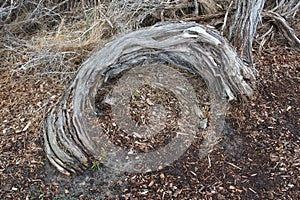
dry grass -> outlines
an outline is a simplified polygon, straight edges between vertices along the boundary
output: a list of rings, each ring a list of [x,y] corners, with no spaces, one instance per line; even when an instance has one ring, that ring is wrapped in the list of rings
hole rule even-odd
[[[194,5],[186,1],[160,1],[156,0],[148,1],[106,1],[94,0],[96,1],[86,1],[84,0],[75,2],[70,0],[60,1],[30,1],[27,0],[23,1],[17,1],[12,4],[8,1],[2,4],[1,11],[1,17],[3,21],[0,25],[2,31],[1,36],[1,62],[5,64],[1,65],[1,69],[9,68],[17,71],[21,70],[25,71],[33,68],[43,74],[58,74],[75,72],[87,55],[95,46],[103,44],[117,35],[142,27],[152,25],[167,18],[179,19],[181,16],[191,14]]]

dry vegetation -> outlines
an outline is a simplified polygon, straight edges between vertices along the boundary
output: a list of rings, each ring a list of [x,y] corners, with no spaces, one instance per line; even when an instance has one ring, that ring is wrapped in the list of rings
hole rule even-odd
[[[89,170],[80,176],[67,178],[54,171],[45,157],[42,130],[42,120],[49,108],[59,99],[67,84],[94,48],[100,48],[106,43],[121,34],[160,22],[194,21],[212,26],[226,36],[229,29],[224,26],[224,21],[229,25],[235,8],[229,0],[209,1],[200,0],[196,1],[154,0],[147,1],[91,0],[65,1],[51,0],[22,0],[16,1],[2,0],[0,4],[0,170],[0,199],[118,199],[183,199],[187,198],[194,199],[300,199],[300,138],[299,134],[300,126],[300,74],[299,38],[300,32],[299,9],[300,3],[296,1],[266,1],[262,22],[257,28],[257,33],[254,38],[254,60],[257,70],[257,84],[254,98],[246,104],[232,106],[227,118],[228,128],[223,139],[216,148],[208,157],[200,159],[195,155],[197,144],[192,145],[187,154],[168,168],[153,173],[134,175],[116,173],[104,167],[101,171]]]

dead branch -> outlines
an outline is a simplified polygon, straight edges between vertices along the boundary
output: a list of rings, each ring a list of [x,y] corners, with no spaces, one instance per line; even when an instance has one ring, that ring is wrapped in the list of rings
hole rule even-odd
[[[297,37],[293,29],[289,26],[287,21],[281,16],[277,13],[270,11],[268,11],[263,13],[263,17],[272,21],[273,23],[277,28],[283,35],[291,46],[294,47],[299,50],[300,48],[300,41]]]
[[[223,17],[225,14],[225,12],[218,12],[220,13],[210,14],[197,16],[185,18],[184,17],[184,21],[190,21],[199,22],[208,21],[214,19]]]
[[[296,14],[299,10],[300,6],[300,1],[296,0],[281,0],[281,1],[276,3],[272,9],[270,7],[272,6],[267,6],[267,9],[271,9],[268,11],[274,12],[279,14],[286,19],[293,18],[294,18]],[[276,1],[272,2],[274,4],[275,2]],[[267,3],[269,3],[268,1]]]

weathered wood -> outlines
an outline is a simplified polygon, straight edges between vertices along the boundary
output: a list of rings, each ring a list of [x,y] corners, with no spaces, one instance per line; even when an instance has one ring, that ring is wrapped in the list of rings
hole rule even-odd
[[[70,86],[66,89],[65,93],[58,104],[49,112],[44,124],[45,149],[48,157],[52,164],[62,173],[69,175],[86,169],[92,159],[99,159],[103,147],[96,146],[95,138],[100,138],[101,130],[94,130],[93,124],[95,109],[94,101],[97,89],[102,85],[104,81],[121,73],[125,70],[141,65],[147,61],[147,62],[157,66],[164,63],[185,69],[200,76],[206,81],[209,91],[213,97],[212,100],[210,126],[219,129],[215,132],[221,131],[223,119],[225,112],[223,108],[227,101],[226,97],[230,99],[239,98],[252,95],[252,90],[246,80],[254,80],[254,76],[250,68],[243,63],[228,42],[207,27],[201,26],[195,23],[180,23],[178,24],[162,24],[133,32],[123,36],[108,44],[102,49],[96,52],[83,64]],[[207,138],[217,138],[212,132]],[[103,148],[108,144],[104,144]]]
[[[253,64],[252,53],[252,45],[255,33],[256,33],[257,24],[261,21],[261,13],[263,9],[265,1],[263,0],[235,0],[235,13],[233,18],[229,24],[229,29],[228,38],[231,43],[236,47],[238,54],[246,60],[252,65]]]
[[[289,0],[271,1],[270,0],[266,2],[267,9],[266,10],[271,12],[280,14],[280,15],[286,19],[294,18],[297,13],[298,12],[299,12],[300,5],[300,1],[298,0]]]
[[[266,19],[271,20],[273,23],[286,39],[290,46],[295,47],[295,49],[300,50],[300,41],[297,37],[294,30],[289,26],[287,21],[279,14],[271,11],[268,11],[263,13],[263,17]]]

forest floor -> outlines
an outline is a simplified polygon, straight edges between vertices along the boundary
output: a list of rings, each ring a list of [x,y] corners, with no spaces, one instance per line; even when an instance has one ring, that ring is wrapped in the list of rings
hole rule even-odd
[[[1,69],[0,77],[0,199],[220,199],[300,199],[300,63],[300,57],[298,52],[284,46],[276,46],[255,55],[257,74],[256,88],[253,99],[243,104],[232,102],[226,120],[226,126],[222,139],[210,154],[204,158],[200,158],[193,153],[197,146],[192,147],[178,160],[170,166],[155,172],[143,174],[132,174],[118,172],[103,166],[99,169],[89,169],[82,175],[67,177],[58,173],[49,163],[45,156],[42,124],[45,108],[54,104],[60,97],[66,84],[69,79],[63,79],[59,76],[50,76],[46,74],[37,74],[34,69],[25,72],[17,71],[7,68]],[[8,63],[13,55],[6,55]]]

